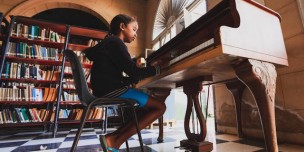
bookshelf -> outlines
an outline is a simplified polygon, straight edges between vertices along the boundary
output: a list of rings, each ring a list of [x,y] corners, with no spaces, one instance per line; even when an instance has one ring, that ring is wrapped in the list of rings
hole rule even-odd
[[[3,14],[4,13],[0,12],[0,60],[1,58],[0,63],[0,69],[1,71],[2,70],[2,63],[4,62],[2,58],[3,54],[3,51],[4,47],[1,47],[5,45],[5,37],[6,39],[5,34],[7,33],[5,33],[8,26],[8,25],[5,19],[4,18]],[[1,76],[0,74],[0,78],[1,78]],[[0,73],[2,72],[0,71]]]
[[[53,128],[53,136],[56,136],[58,125],[68,125],[80,123],[80,118],[83,107],[78,99],[72,79],[71,69],[69,63],[65,61],[62,52],[66,49],[70,49],[75,51],[82,63],[85,73],[89,80],[90,69],[92,65],[83,55],[82,51],[96,44],[106,36],[107,32],[103,31],[62,24],[20,16],[11,16],[11,20],[7,28],[8,33],[0,35],[3,44],[1,57],[0,82],[0,127],[22,127],[41,126]],[[92,108],[87,123],[102,123],[103,109],[99,108]],[[90,87],[90,82],[87,83]]]
[[[52,23],[45,21],[32,19],[27,17],[17,16],[11,16],[11,20],[7,29],[7,33],[1,35],[3,42],[1,57],[0,82],[0,103],[1,107],[0,112],[0,127],[43,126],[51,125],[54,121],[54,112],[53,110],[54,104],[57,98],[57,90],[59,83],[59,69],[61,62],[59,58],[61,53],[65,48],[65,39],[67,34],[66,30],[67,26],[63,24]]]
[[[3,38],[4,33],[3,29],[6,28],[3,26],[5,26],[3,22],[2,23],[3,18],[3,14],[4,13],[0,12],[0,54],[2,57],[2,47],[4,36]],[[2,59],[1,62],[2,64]]]

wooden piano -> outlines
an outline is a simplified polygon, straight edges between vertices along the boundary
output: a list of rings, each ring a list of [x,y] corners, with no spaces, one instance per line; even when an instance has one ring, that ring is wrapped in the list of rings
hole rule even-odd
[[[212,9],[147,58],[147,62],[153,65],[158,64],[162,66],[162,72],[159,76],[150,77],[139,82],[136,87],[150,90],[155,97],[164,98],[168,96],[171,89],[182,86],[185,93],[188,99],[188,103],[185,118],[185,132],[188,139],[180,142],[182,146],[190,146],[195,151],[210,151],[204,145],[206,133],[206,126],[198,100],[198,96],[204,82],[209,81],[213,83],[225,83],[234,96],[236,108],[240,108],[240,94],[246,85],[250,89],[255,99],[260,115],[267,151],[278,152],[274,109],[276,81],[277,74],[275,67],[284,66],[288,66],[288,61],[281,28],[279,14],[262,5],[250,0],[223,0]],[[189,128],[189,122],[193,104],[199,121],[200,133],[192,133]],[[240,110],[237,109],[238,129],[241,135]],[[162,132],[160,132],[160,138],[162,138]],[[231,81],[229,80],[237,79],[237,81]]]

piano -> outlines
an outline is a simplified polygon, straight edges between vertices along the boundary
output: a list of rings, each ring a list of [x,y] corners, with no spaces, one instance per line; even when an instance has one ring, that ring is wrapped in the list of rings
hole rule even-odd
[[[204,151],[203,143],[206,135],[206,125],[198,101],[198,96],[204,83],[224,83],[232,93],[234,97],[237,109],[240,107],[240,94],[246,86],[252,92],[260,114],[265,141],[267,151],[278,152],[274,110],[276,79],[277,75],[276,68],[286,66],[288,66],[288,60],[280,23],[281,19],[279,14],[268,8],[258,3],[251,0],[223,0],[192,24],[148,57],[147,62],[153,65],[161,65],[162,69],[162,73],[157,76],[147,78],[139,82],[136,86],[138,88],[146,89],[151,91],[152,96],[165,99],[172,88],[182,87],[187,97],[187,109],[185,117],[185,132],[188,139],[180,142],[182,146],[189,146],[196,151]],[[193,105],[199,120],[200,133],[192,133],[189,127],[189,121]],[[239,133],[241,134],[240,111],[241,110],[237,110],[238,128]],[[162,138],[162,130],[159,137]]]

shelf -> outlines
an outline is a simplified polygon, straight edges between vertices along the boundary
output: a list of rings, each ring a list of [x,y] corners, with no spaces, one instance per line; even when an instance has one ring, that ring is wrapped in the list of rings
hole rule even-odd
[[[37,45],[41,45],[41,46],[53,48],[64,49],[64,43],[60,43],[56,42],[47,41],[36,39],[30,39],[23,37],[21,37],[11,36],[10,39],[11,42],[16,42],[14,43],[22,42],[27,43],[29,45],[33,45],[33,44]]]
[[[76,91],[76,88],[62,88],[63,91]],[[91,88],[91,83],[87,83],[88,87]]]
[[[64,77],[67,78],[71,78],[72,80],[73,77],[72,73],[64,73]]]
[[[45,60],[40,59],[24,58],[17,57],[11,56],[6,56],[6,60],[11,62],[22,63],[36,64],[41,65],[48,65],[57,66],[61,66],[62,62],[62,61]],[[84,64],[86,63],[82,64],[83,68],[91,68],[92,66],[92,64]],[[70,66],[70,63],[68,62],[66,62],[65,66]]]
[[[85,28],[74,26],[70,26],[70,35],[75,35],[80,36],[93,38],[98,39],[104,39],[104,38],[107,34],[108,32],[107,31],[103,31],[94,29]]]
[[[80,123],[80,120],[73,120],[63,119],[59,119],[58,124],[76,124]],[[87,123],[101,122],[100,123],[104,120],[101,119],[97,119],[99,120],[86,120],[86,124]]]
[[[33,83],[38,84],[36,83],[43,84],[57,84],[58,82],[58,81],[42,80],[29,79],[21,78],[23,79],[9,78],[1,78],[0,80],[6,82],[12,82],[27,83]]]
[[[80,101],[60,101],[60,105],[82,105]]]
[[[61,90],[66,91],[76,91],[76,89],[74,88],[64,88]]]
[[[52,22],[41,20],[31,18],[22,16],[16,16],[15,21],[15,22],[20,23],[22,23],[28,25],[34,25],[44,28],[49,28],[53,31],[57,32],[63,35],[65,35],[67,27],[65,24],[52,23]]]
[[[50,122],[23,122],[21,123],[10,123],[0,124],[0,128],[3,127],[13,127],[28,126],[41,126],[46,125],[52,123]]]
[[[90,64],[82,63],[82,67],[85,68],[91,68],[92,66],[92,64]],[[70,66],[70,63],[68,62],[67,61],[65,66]]]
[[[75,44],[68,44],[68,49],[70,49],[74,51],[83,51],[85,49],[90,48],[90,46]]]
[[[16,105],[41,105],[48,104],[52,104],[55,102],[53,101],[49,102],[51,101],[0,101],[0,104]]]
[[[62,62],[60,61],[46,60],[40,59],[24,58],[17,57],[11,56],[6,56],[6,60],[9,61],[19,63],[27,63],[31,64],[46,65],[61,66]]]
[[[64,75],[65,78],[69,79],[73,79],[73,75],[74,74],[65,72]],[[88,81],[88,83],[89,83],[89,82]]]

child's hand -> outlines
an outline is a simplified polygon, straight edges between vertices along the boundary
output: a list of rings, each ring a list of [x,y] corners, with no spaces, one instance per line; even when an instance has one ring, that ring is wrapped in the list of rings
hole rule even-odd
[[[146,67],[146,60],[142,57],[141,57],[137,59],[137,63],[136,61],[138,67]]]

